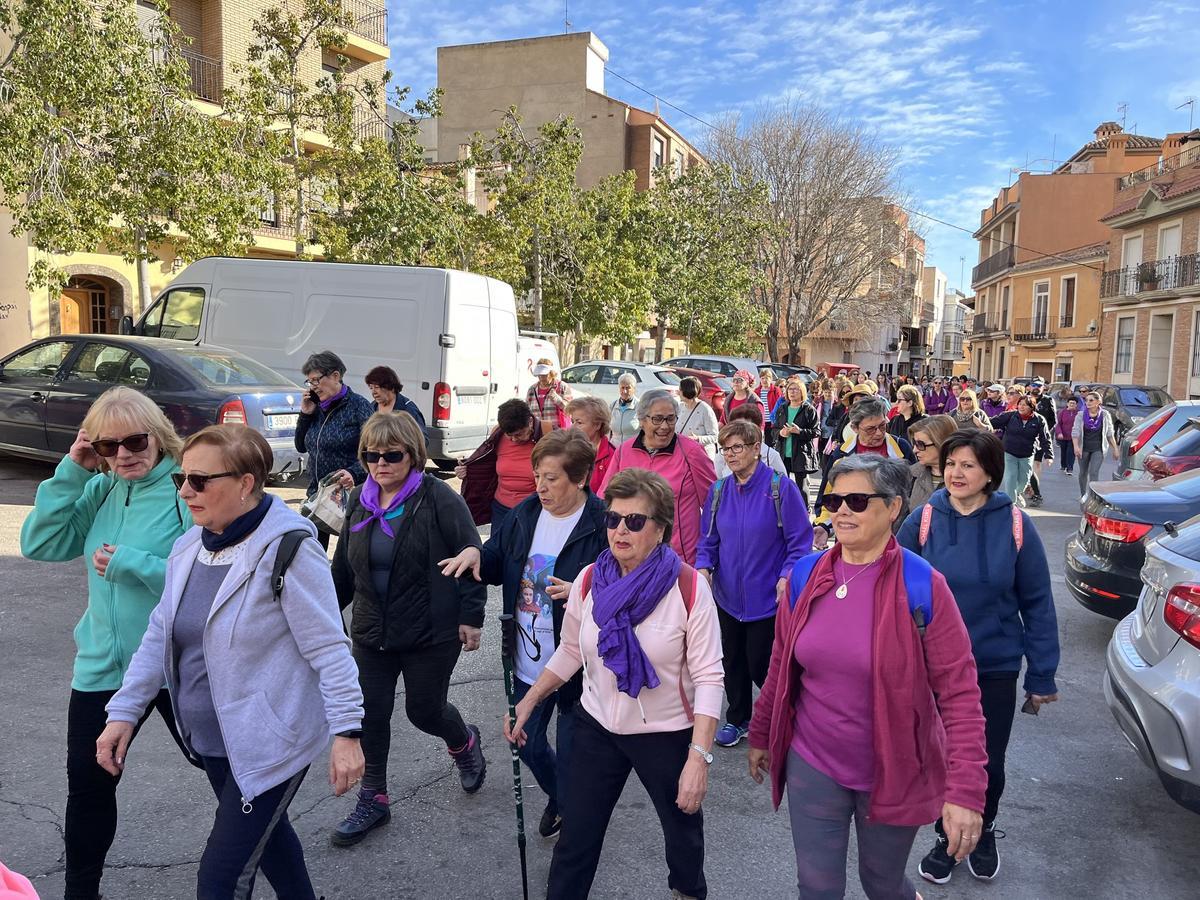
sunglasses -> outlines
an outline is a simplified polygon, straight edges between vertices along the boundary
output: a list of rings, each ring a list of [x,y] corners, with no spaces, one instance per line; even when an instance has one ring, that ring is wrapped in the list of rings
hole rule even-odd
[[[386,452],[370,451],[362,451],[363,461],[369,464],[378,463],[381,459],[390,464],[395,464],[404,460],[406,456],[406,451],[402,450],[395,450]]]
[[[919,452],[924,452],[925,450],[938,447],[937,445],[931,442],[927,442],[920,440],[913,440],[912,445],[913,449]]]
[[[850,512],[861,513],[867,509],[870,499],[874,498],[885,499],[884,495],[873,493],[852,493],[843,495],[839,494],[829,493],[822,498],[822,506],[836,513],[841,507],[844,500]]]
[[[90,442],[94,452],[101,457],[110,458],[116,456],[120,447],[124,447],[134,453],[145,451],[149,443],[149,433],[141,433],[128,436],[120,440],[104,439]]]
[[[629,532],[635,533],[640,532],[645,526],[650,517],[645,514],[627,514],[623,516],[609,510],[605,515],[605,522],[607,530],[617,530],[623,520]]]
[[[238,477],[238,473],[230,472],[211,474],[185,474],[176,472],[171,476],[177,490],[182,490],[185,481],[195,492],[200,493],[204,492],[210,480],[228,477]]]

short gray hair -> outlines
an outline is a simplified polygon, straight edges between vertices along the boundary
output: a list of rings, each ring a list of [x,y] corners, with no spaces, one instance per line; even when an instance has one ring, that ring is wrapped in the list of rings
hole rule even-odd
[[[347,370],[346,365],[336,353],[328,350],[323,350],[310,355],[305,361],[301,369],[302,374],[306,376],[311,372],[315,371],[325,375],[336,372],[344,376]]]
[[[853,427],[858,426],[862,421],[872,418],[886,418],[888,411],[888,407],[885,401],[880,397],[872,396],[860,400],[851,407],[849,417],[849,424]]]
[[[624,384],[630,384],[636,387],[637,381],[636,377],[633,374],[626,372],[619,377],[617,382],[618,386]]]
[[[651,389],[642,395],[637,405],[636,412],[637,419],[641,420],[649,415],[651,407],[657,402],[666,401],[672,405],[675,414],[678,418],[680,411],[679,402],[672,393],[665,389]]]
[[[911,491],[912,477],[908,464],[901,460],[887,458],[873,454],[859,454],[841,458],[831,467],[828,478],[829,488],[833,489],[839,477],[856,472],[866,474],[872,485],[872,492],[881,495],[886,503],[897,496],[905,501]]]

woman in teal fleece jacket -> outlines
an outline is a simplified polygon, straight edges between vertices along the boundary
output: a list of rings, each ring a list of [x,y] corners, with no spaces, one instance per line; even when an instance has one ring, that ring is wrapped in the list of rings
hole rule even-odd
[[[974,877],[989,881],[998,873],[999,859],[995,846],[994,824],[1005,781],[1005,756],[1017,705],[1017,680],[1025,660],[1024,694],[1033,711],[1058,697],[1055,677],[1060,655],[1057,622],[1047,561],[1041,540],[1027,515],[1013,506],[1012,498],[998,491],[1004,475],[1004,447],[993,434],[974,429],[956,431],[942,444],[940,461],[946,487],[933,493],[927,506],[911,512],[896,537],[902,546],[921,555],[943,575],[951,589],[969,633],[977,669],[986,728],[988,786],[983,814],[984,832],[967,862]],[[920,875],[938,884],[948,882],[955,862],[948,855],[939,822],[937,843],[920,864]]]
[[[182,442],[161,410],[147,396],[119,386],[108,391],[94,402],[69,452],[37,492],[34,507],[23,524],[20,540],[23,555],[34,560],[65,561],[83,558],[88,578],[88,604],[74,632],[77,647],[67,721],[67,760],[68,794],[64,824],[66,900],[97,898],[105,857],[114,837],[117,823],[116,787],[119,780],[97,766],[95,741],[106,725],[105,705],[118,689],[163,590],[167,558],[176,539],[193,525],[189,511],[178,499],[170,474],[178,471]],[[169,697],[164,688],[153,703],[178,743]]]

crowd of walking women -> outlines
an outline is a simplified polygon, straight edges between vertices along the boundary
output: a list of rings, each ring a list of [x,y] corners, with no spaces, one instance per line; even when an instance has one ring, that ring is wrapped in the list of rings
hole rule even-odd
[[[614,404],[570,395],[546,360],[526,398],[501,404],[496,428],[459,470],[461,493],[427,472],[424,423],[390,370],[372,370],[373,406],[344,383],[345,365],[326,350],[305,365],[310,388],[296,440],[309,454],[313,488],[330,478],[348,489],[347,509],[331,562],[312,522],[265,490],[271,448],[248,426],[211,426],[181,440],[158,407],[136,391],[116,387],[95,402],[69,454],[42,485],[20,535],[24,555],[45,561],[83,560],[89,578],[67,713],[66,897],[96,899],[117,823],[116,794],[131,742],[153,708],[163,718],[186,760],[206,773],[217,807],[196,877],[201,900],[249,897],[259,870],[281,898],[316,898],[300,841],[286,813],[309,769],[326,755],[333,793],[355,792],[328,831],[334,846],[390,840],[389,754],[398,681],[408,722],[443,746],[467,795],[485,787],[485,743],[502,738],[513,745],[547,799],[537,832],[554,843],[545,896],[559,900],[588,896],[618,801],[631,773],[643,784],[661,825],[671,896],[706,898],[704,808],[714,754],[748,741],[748,775],[787,803],[801,898],[844,896],[850,824],[858,835],[858,875],[869,898],[918,897],[906,868],[920,826],[934,823],[936,839],[915,873],[940,885],[963,860],[976,879],[996,878],[1006,751],[1018,702],[1031,712],[1057,699],[1058,636],[1045,552],[1023,505],[1031,455],[1046,463],[1068,438],[1087,472],[1112,435],[1104,413],[1089,403],[1071,422],[1055,418],[1055,448],[1036,387],[1003,410],[953,387],[819,381],[773,383],[741,371],[719,418],[686,378],[678,393],[626,384]],[[504,626],[497,652],[513,670],[512,713],[498,730],[467,721],[448,695],[459,655],[482,647],[487,585],[499,585]]]

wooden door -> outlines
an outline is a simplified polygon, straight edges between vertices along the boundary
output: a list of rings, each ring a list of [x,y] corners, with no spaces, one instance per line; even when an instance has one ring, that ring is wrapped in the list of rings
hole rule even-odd
[[[90,311],[90,297],[87,290],[65,289],[60,296],[60,333],[67,334],[78,334],[91,332]]]

